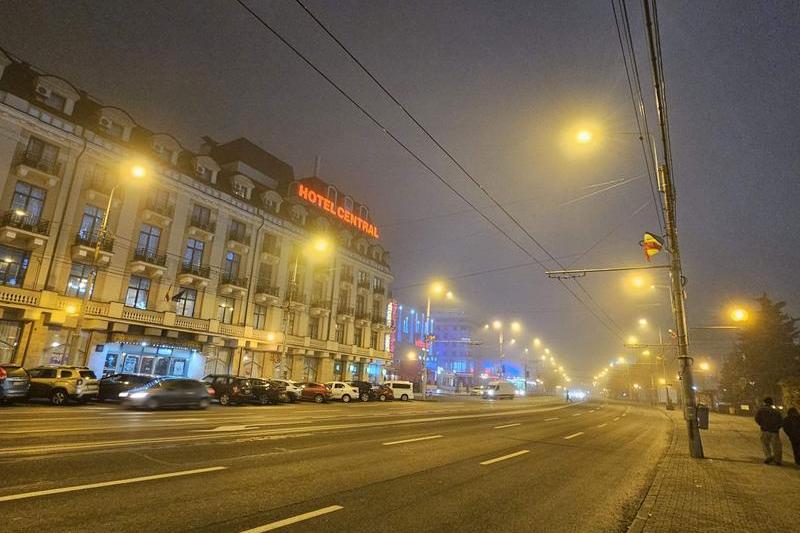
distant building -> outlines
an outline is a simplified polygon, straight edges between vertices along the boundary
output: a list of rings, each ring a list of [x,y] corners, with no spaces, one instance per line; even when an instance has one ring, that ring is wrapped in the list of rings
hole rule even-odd
[[[461,310],[449,310],[433,313],[435,338],[432,357],[435,367],[436,383],[442,387],[458,389],[471,386],[477,383],[476,362],[473,337],[478,329],[478,325]]]

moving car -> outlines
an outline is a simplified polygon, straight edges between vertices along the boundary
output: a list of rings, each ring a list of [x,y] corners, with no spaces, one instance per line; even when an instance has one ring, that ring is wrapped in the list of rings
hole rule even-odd
[[[297,383],[301,388],[301,394],[300,399],[309,401],[313,401],[317,403],[324,403],[330,400],[331,396],[331,392],[323,384],[310,382]]]
[[[36,367],[29,371],[30,381],[29,398],[48,398],[53,405],[62,406],[70,400],[74,400],[83,403],[92,399],[96,399],[99,393],[99,383],[93,371],[86,367],[54,365]]]
[[[144,385],[119,393],[124,407],[133,408],[157,409],[163,407],[190,407],[202,409],[206,409],[210,404],[214,390],[205,383],[197,380],[182,378],[156,378]]]
[[[99,392],[98,399],[102,401],[120,401],[119,393],[127,391],[143,385],[153,380],[155,376],[144,374],[112,374],[99,380]]]
[[[402,401],[414,400],[413,384],[408,381],[387,381],[382,384],[390,389],[391,389],[395,399],[399,399]]]
[[[471,396],[477,396],[482,397],[486,388],[486,387],[482,386],[478,386],[476,387],[472,387],[469,392],[470,397]]]
[[[505,381],[494,381],[488,383],[483,392],[483,398],[494,399],[501,399],[505,398],[512,399],[516,396],[516,389],[512,383]]]
[[[272,379],[271,381],[275,382],[285,387],[287,399],[291,403],[293,403],[300,400],[302,388],[299,383],[291,380],[281,379]]]
[[[326,382],[325,387],[329,389],[331,393],[331,399],[340,400],[345,403],[349,403],[352,399],[356,399],[360,397],[359,389],[347,383],[338,381]]]
[[[373,393],[373,386],[371,383],[364,381],[349,381],[348,384],[358,389],[359,393],[358,396],[361,401],[365,402],[376,399]]]
[[[20,366],[11,364],[0,364],[0,403],[13,403],[14,400],[23,399],[27,396],[30,385],[30,379],[26,370]]]
[[[277,383],[258,378],[251,378],[217,374],[205,376],[202,380],[215,391],[213,395],[222,406],[244,403],[255,403],[263,405],[278,403],[286,395],[285,388]]]

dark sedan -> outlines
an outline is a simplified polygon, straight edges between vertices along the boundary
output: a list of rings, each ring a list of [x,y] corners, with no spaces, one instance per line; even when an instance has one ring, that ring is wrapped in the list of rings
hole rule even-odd
[[[26,370],[20,366],[9,364],[2,364],[0,367],[0,403],[11,403],[16,400],[23,399],[27,396],[30,386],[30,378]]]
[[[142,386],[155,379],[155,376],[142,374],[113,374],[102,378],[99,382],[99,400],[108,401],[120,401],[120,393],[129,391],[134,388]]]
[[[210,404],[214,391],[205,383],[197,380],[181,378],[157,378],[142,386],[120,393],[124,407],[149,409],[187,407],[193,408],[206,409]]]
[[[204,382],[214,390],[214,396],[222,406],[234,404],[251,403],[263,405],[276,404],[281,401],[286,401],[286,388],[280,384],[263,379],[242,377],[227,375],[209,375],[204,378]]]

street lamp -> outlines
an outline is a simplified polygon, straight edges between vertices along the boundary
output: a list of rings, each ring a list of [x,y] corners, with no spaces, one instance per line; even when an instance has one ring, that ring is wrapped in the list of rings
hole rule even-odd
[[[421,387],[422,399],[426,399],[427,373],[427,360],[431,358],[433,354],[433,349],[435,338],[431,317],[431,302],[432,296],[437,297],[442,296],[451,301],[454,297],[453,292],[449,290],[440,282],[433,282],[428,289],[426,301],[426,346],[427,356],[424,361],[421,376]]]
[[[648,320],[645,318],[640,318],[638,321],[639,326],[643,328],[647,326],[648,324]]]
[[[745,322],[749,320],[749,314],[747,310],[743,308],[736,308],[731,311],[730,316],[733,321],[739,323]]]

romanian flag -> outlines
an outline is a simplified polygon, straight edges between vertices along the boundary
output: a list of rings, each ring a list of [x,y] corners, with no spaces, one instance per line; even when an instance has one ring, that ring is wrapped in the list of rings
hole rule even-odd
[[[657,254],[663,249],[664,243],[663,239],[649,232],[645,232],[643,239],[640,243],[643,249],[647,261],[650,262],[651,258],[652,257]]]

